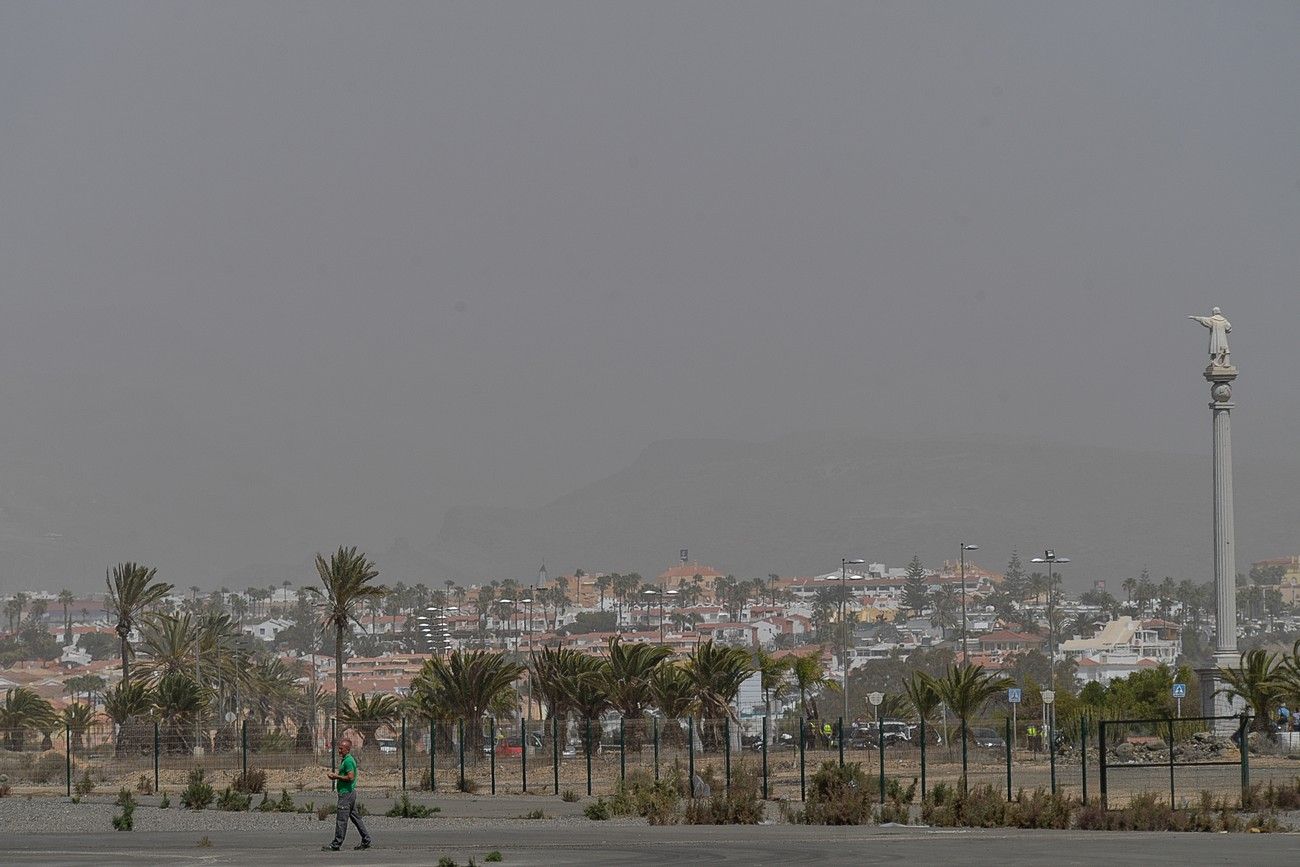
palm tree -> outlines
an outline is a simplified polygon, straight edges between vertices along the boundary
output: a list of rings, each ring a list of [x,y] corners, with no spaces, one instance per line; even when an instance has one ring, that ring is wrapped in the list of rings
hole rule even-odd
[[[447,657],[434,657],[426,661],[411,685],[412,698],[419,712],[432,720],[443,713],[467,723],[467,732],[476,745],[481,734],[480,719],[497,701],[501,694],[511,689],[524,667],[513,661],[504,653],[481,650],[467,651],[455,650]]]
[[[652,703],[651,679],[655,670],[673,653],[668,647],[648,644],[626,644],[616,635],[609,640],[607,664],[605,668],[606,686],[610,705],[627,719],[640,720],[646,706]]]
[[[401,717],[401,707],[395,696],[383,694],[374,694],[368,697],[364,692],[352,697],[349,703],[344,709],[339,723],[359,733],[363,740],[362,748],[378,749],[377,734],[379,728],[386,725],[390,726]]]
[[[69,589],[62,589],[58,595],[58,601],[63,609],[64,633],[63,640],[65,644],[71,643],[71,621],[69,613],[69,606],[76,600],[74,595]]]
[[[160,679],[153,697],[153,705],[156,712],[166,752],[182,755],[191,753],[198,744],[199,730],[206,716],[211,696],[208,691],[188,674],[172,672],[165,675]]]
[[[690,675],[681,663],[667,663],[659,667],[654,673],[651,684],[656,706],[667,719],[679,720],[688,716],[693,712],[695,699],[694,686]]]
[[[794,658],[790,668],[796,692],[798,693],[802,715],[808,719],[815,719],[819,717],[816,700],[813,694],[824,689],[835,691],[840,690],[840,685],[832,679],[827,677],[819,656],[809,654]]]
[[[1237,667],[1220,667],[1219,674],[1224,686],[1215,691],[1241,700],[1250,708],[1253,715],[1252,728],[1257,731],[1267,731],[1271,723],[1274,707],[1287,691],[1289,681],[1287,667],[1282,664],[1278,653],[1269,653],[1261,647],[1242,653]]]
[[[74,702],[64,708],[60,716],[59,720],[73,738],[73,747],[79,749],[83,747],[85,734],[95,723],[99,716],[98,712],[89,705],[78,702]]]
[[[133,562],[126,562],[114,567],[106,576],[107,591],[106,606],[109,614],[117,619],[116,630],[121,643],[122,667],[122,684],[129,684],[129,659],[131,650],[128,638],[137,618],[147,609],[164,599],[173,589],[173,585],[156,581],[156,570]]]
[[[929,721],[943,700],[936,688],[934,679],[919,670],[914,670],[908,680],[903,682],[903,690],[914,711],[915,717],[918,721]]]
[[[316,554],[315,563],[323,588],[309,588],[319,599],[322,627],[333,628],[335,635],[335,719],[341,719],[344,704],[343,659],[345,634],[354,622],[361,626],[358,618],[361,609],[368,601],[381,598],[386,592],[382,586],[371,584],[380,575],[373,563],[355,548],[339,548],[327,562],[321,554]]]
[[[610,695],[609,663],[603,659],[585,654],[570,648],[543,648],[533,655],[531,677],[534,691],[548,707],[550,715],[558,724],[567,726],[570,713],[587,720],[597,719],[609,707]],[[650,692],[658,699],[651,683]],[[660,665],[655,668],[656,673],[665,666]]]
[[[761,648],[756,651],[755,666],[760,675],[760,685],[764,698],[765,713],[770,715],[772,699],[783,700],[788,684],[788,677],[790,670],[790,658],[777,659]]]
[[[3,746],[6,751],[23,751],[25,743],[25,734],[27,729],[40,730],[58,719],[51,704],[34,691],[25,687],[17,687],[6,690],[4,703],[0,703],[0,731],[3,731]]]
[[[720,645],[711,640],[698,646],[686,659],[684,669],[693,683],[700,712],[703,717],[714,722],[714,728],[720,729],[720,722],[724,719],[738,720],[738,716],[732,704],[741,685],[753,672],[748,651],[743,648]]]
[[[944,676],[933,680],[933,687],[942,700],[961,722],[962,751],[962,787],[965,791],[968,772],[968,720],[980,712],[988,701],[1014,683],[1010,679],[998,674],[984,671],[983,666],[967,664],[958,666],[949,666]]]

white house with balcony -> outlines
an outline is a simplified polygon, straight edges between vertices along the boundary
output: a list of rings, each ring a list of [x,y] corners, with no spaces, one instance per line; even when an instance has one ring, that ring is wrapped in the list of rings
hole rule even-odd
[[[1097,634],[1090,638],[1073,638],[1060,643],[1060,653],[1077,662],[1078,678],[1083,685],[1094,681],[1105,685],[1141,670],[1162,665],[1174,666],[1182,650],[1180,629],[1177,624],[1161,620],[1137,620],[1127,615],[1105,623]]]

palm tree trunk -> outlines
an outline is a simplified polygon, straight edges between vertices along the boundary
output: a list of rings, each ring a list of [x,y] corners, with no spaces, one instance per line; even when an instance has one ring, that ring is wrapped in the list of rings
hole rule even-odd
[[[335,679],[336,690],[335,695],[335,722],[332,730],[335,732],[335,741],[332,745],[332,752],[337,749],[337,725],[341,715],[343,696],[343,675],[342,671],[343,657],[343,625],[336,625],[336,636],[335,659],[336,668]]]
[[[127,635],[120,634],[122,666],[122,682],[124,686],[129,686],[129,649]]]

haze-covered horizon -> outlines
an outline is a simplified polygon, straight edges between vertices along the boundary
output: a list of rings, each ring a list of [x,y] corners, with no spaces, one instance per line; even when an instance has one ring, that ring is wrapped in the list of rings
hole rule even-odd
[[[1210,432],[1204,330],[1184,318],[1219,304],[1234,326],[1236,458],[1288,467],[1296,462],[1300,238],[1300,8],[1291,3],[658,4],[206,4],[95,2],[0,7],[0,409],[0,593],[43,583],[99,587],[104,566],[126,558],[158,564],[177,585],[210,584],[258,564],[296,563],[343,543],[382,552],[399,537],[426,551],[451,507],[536,508],[627,468],[651,442],[702,437],[769,443],[798,432],[1030,442],[1207,456]],[[65,563],[102,562],[87,575],[64,576]]]

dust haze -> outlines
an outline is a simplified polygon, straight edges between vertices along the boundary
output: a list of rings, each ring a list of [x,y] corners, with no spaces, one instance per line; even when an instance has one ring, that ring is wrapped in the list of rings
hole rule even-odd
[[[1300,317],[1300,8],[1292,3],[748,3],[202,4],[94,2],[0,6],[0,592],[41,585],[100,588],[105,567],[124,558],[146,561],[179,586],[302,573],[313,551],[359,544],[393,574],[384,556],[463,579],[552,568],[658,569],[688,542],[645,528],[632,562],[582,563],[594,548],[581,534],[502,542],[504,554],[441,559],[437,540],[449,510],[536,510],[621,471],[659,441],[713,439],[766,444],[804,433],[1201,455],[1209,494],[1204,332],[1184,317],[1220,304],[1234,325],[1236,455],[1257,467],[1293,473],[1300,408],[1296,330]],[[817,561],[789,565],[807,575],[879,538],[846,525]],[[750,564],[736,544],[691,539],[692,551],[721,569]],[[1209,571],[1209,511],[1174,502],[1164,519],[1199,528]],[[1295,514],[1300,498],[1273,503],[1243,482],[1238,509]],[[951,503],[918,503],[916,521],[957,527]],[[1241,526],[1240,562],[1295,552],[1272,549]],[[1171,551],[1126,549],[1113,568],[1135,572]],[[1084,565],[1083,537],[1060,525],[1050,541]],[[997,552],[1034,546],[1010,530],[984,542]],[[1082,512],[1113,507],[1090,483]],[[933,561],[950,547],[945,537],[920,554]],[[919,464],[920,491],[943,486]]]

